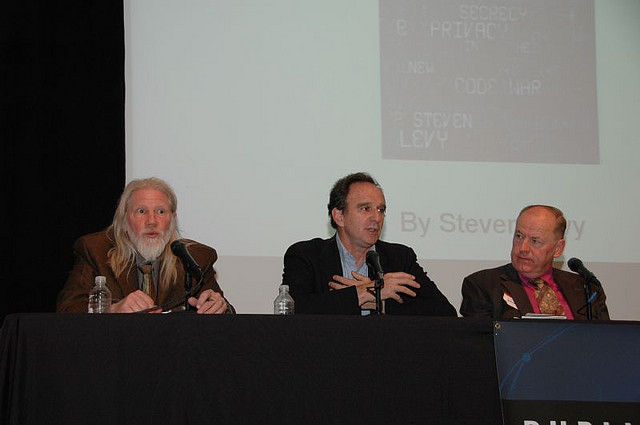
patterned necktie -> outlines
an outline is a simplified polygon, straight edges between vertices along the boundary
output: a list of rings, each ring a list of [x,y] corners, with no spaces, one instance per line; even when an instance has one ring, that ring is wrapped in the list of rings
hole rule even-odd
[[[148,295],[155,301],[156,296],[155,291],[155,286],[153,280],[153,268],[151,264],[143,264],[138,267],[143,274],[142,291]]]
[[[555,292],[542,278],[535,278],[532,282],[537,288],[535,291],[535,296],[541,313],[559,316],[566,316],[564,309],[559,301]]]

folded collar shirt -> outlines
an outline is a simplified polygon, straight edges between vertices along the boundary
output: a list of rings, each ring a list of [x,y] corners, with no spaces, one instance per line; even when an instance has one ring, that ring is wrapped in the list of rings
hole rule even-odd
[[[546,273],[538,277],[544,280],[549,287],[553,290],[564,310],[567,320],[573,320],[574,318],[573,314],[569,305],[557,284],[553,278],[553,269],[549,269]],[[532,279],[527,278],[519,273],[518,274],[519,278],[523,285],[525,291],[532,307],[534,313],[540,313],[540,308],[537,300],[535,296],[535,292],[537,288]]]

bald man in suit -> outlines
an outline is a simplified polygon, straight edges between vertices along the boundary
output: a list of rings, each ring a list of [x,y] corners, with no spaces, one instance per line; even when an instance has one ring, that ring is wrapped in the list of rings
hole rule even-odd
[[[466,277],[462,285],[463,298],[460,310],[463,317],[485,317],[497,320],[521,317],[528,313],[542,313],[565,317],[569,319],[585,320],[587,316],[587,305],[584,288],[585,281],[580,275],[552,268],[553,260],[562,255],[565,245],[564,235],[566,228],[566,221],[561,211],[557,208],[545,205],[531,205],[523,209],[518,216],[514,233],[511,254],[511,263],[497,268],[478,271]],[[605,320],[609,319],[605,293],[599,286],[592,308],[593,319]]]

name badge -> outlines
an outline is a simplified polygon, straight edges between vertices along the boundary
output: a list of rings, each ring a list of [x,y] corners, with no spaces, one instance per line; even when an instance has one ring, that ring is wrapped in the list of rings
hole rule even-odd
[[[504,292],[503,296],[503,300],[510,306],[515,309],[518,309],[513,299],[508,292]]]

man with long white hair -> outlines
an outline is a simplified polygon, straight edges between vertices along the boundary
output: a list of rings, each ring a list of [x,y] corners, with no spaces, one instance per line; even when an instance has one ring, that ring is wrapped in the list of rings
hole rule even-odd
[[[103,275],[115,301],[110,310],[115,313],[136,312],[149,309],[184,297],[184,286],[185,272],[170,248],[171,243],[179,238],[177,227],[177,198],[170,186],[159,178],[132,180],[125,188],[120,198],[112,223],[106,230],[80,237],[74,244],[75,263],[66,283],[58,296],[57,307],[58,312],[87,312],[88,293],[92,290],[95,275]],[[215,277],[213,265],[217,258],[216,251],[212,248],[190,240],[188,247],[190,254],[202,269],[204,283],[200,291],[187,301],[198,313],[207,314],[235,313],[234,309],[224,297]]]

